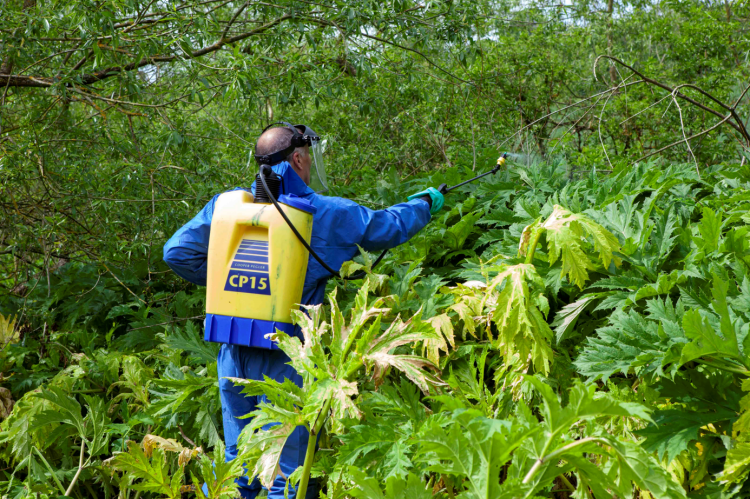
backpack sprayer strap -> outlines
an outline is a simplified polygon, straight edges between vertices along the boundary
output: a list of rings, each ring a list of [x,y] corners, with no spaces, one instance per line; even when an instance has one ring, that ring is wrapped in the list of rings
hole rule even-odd
[[[267,196],[274,205],[291,230],[307,250],[323,268],[336,277],[342,278],[339,272],[330,267],[312,248],[302,235],[298,231],[294,225],[280,206],[277,200],[273,195],[267,183],[266,178],[267,172],[272,171],[270,166],[265,164],[261,166],[260,176],[261,185]],[[358,273],[342,279],[352,280],[361,278],[366,273],[362,272],[358,277]],[[373,266],[380,262],[387,251],[386,249],[378,258]]]

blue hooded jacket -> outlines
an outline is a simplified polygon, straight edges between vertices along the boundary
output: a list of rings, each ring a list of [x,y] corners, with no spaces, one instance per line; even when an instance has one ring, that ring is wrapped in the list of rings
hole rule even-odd
[[[395,247],[407,241],[426,225],[430,219],[429,204],[424,200],[416,199],[381,210],[371,210],[347,199],[316,194],[299,176],[287,161],[272,167],[283,179],[283,194],[293,194],[305,198],[317,208],[313,221],[311,245],[314,250],[331,268],[338,269],[344,263],[359,254],[358,245],[368,251],[377,251]],[[177,275],[195,284],[206,286],[207,257],[210,229],[215,203],[219,195],[215,195],[196,216],[177,231],[166,243],[163,250],[164,260]],[[326,284],[331,275],[310,255],[302,298],[303,305],[317,305],[324,301]],[[255,194],[255,181],[250,191]]]
[[[307,186],[287,162],[272,167],[283,179],[283,194],[293,194],[305,198],[318,209],[313,218],[311,246],[330,267],[337,269],[345,262],[359,254],[358,245],[369,251],[376,251],[397,246],[407,241],[430,221],[429,205],[425,200],[417,199],[381,210],[371,210],[347,199],[319,195]],[[302,378],[288,363],[289,359],[283,352],[223,343],[217,359],[217,373],[219,378],[226,460],[230,461],[238,456],[237,440],[242,430],[251,420],[243,417],[255,410],[260,403],[266,402],[264,396],[247,396],[241,393],[242,387],[233,385],[232,377],[260,380],[267,376],[280,382],[287,378],[302,387]],[[208,243],[212,218],[217,195],[191,220],[177,231],[164,246],[164,260],[180,277],[199,285],[206,285]],[[303,464],[309,436],[305,427],[297,427],[286,441],[279,462],[281,473],[269,490],[268,499],[280,499],[286,497],[287,486],[285,478]],[[331,275],[310,255],[304,282],[302,305],[317,305],[324,301],[326,284]],[[245,499],[254,499],[262,489],[258,480],[250,481],[248,475],[237,479],[241,497]],[[306,499],[318,496],[312,480]],[[296,493],[293,489],[287,496],[291,499],[296,499]],[[250,192],[256,193],[254,182]]]

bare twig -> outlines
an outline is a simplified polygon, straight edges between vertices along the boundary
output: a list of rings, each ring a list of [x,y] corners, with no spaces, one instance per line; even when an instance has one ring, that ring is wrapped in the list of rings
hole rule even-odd
[[[171,324],[177,322],[181,322],[189,320],[205,318],[205,315],[196,316],[185,318],[180,318],[165,322],[154,324],[149,325],[136,328],[128,329],[127,332],[150,328],[153,327],[166,325]]]
[[[80,82],[84,85],[89,85],[120,73],[132,71],[148,65],[159,63],[170,63],[176,61],[197,58],[216,51],[229,44],[241,41],[254,35],[260,34],[293,17],[293,14],[287,14],[247,32],[231,37],[218,40],[214,43],[189,54],[159,55],[148,56],[126,65],[109,67],[96,72],[85,74],[80,77]],[[7,85],[13,87],[36,87],[41,88],[54,86],[57,82],[57,78],[40,77],[29,75],[0,74],[0,85]]]
[[[681,107],[675,97],[675,94],[679,86],[672,92],[672,98],[676,106],[677,106],[680,119],[681,129],[683,135],[684,141],[695,163],[697,173],[700,179],[700,173],[699,166],[686,135],[685,130],[684,121]]]
[[[239,8],[235,13],[231,19],[227,24],[219,40],[225,40],[228,32],[231,27],[234,23],[237,18],[244,10],[248,6],[250,2],[248,1]]]
[[[142,303],[147,306],[147,303],[141,298],[137,295],[125,284],[115,275],[103,261],[102,264],[109,273],[114,277],[116,281],[120,284],[131,294]]]
[[[181,426],[182,425],[177,425],[180,433],[184,440],[194,447],[197,447],[196,443],[193,440],[186,436]]]
[[[498,148],[500,148],[510,140],[518,135],[530,127],[551,116],[603,95],[610,93],[620,88],[624,88],[636,84],[643,83],[643,80],[639,80],[632,82],[616,87],[609,88],[603,91],[590,96],[551,112],[529,123],[504,140],[503,142],[499,144]]]

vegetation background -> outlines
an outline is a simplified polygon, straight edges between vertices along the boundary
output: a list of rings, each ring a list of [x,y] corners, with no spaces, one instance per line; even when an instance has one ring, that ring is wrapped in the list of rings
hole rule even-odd
[[[745,1],[369,1],[140,1],[5,0],[0,7],[0,490],[3,497],[179,497],[208,480],[210,497],[230,497],[239,467],[221,467],[221,427],[215,361],[217,346],[202,341],[205,290],[177,279],[161,260],[163,242],[215,194],[253,181],[252,144],[266,123],[280,119],[307,123],[327,139],[326,159],[332,193],[377,208],[396,203],[425,186],[456,182],[489,169],[502,151],[511,151],[509,166],[496,176],[447,196],[446,208],[412,243],[392,252],[376,270],[366,255],[347,269],[368,268],[365,281],[331,281],[332,300],[308,329],[318,360],[298,368],[310,378],[295,404],[270,396],[266,413],[287,403],[288,423],[317,425],[300,414],[331,413],[314,465],[299,472],[319,477],[326,497],[742,497],[750,492],[745,482],[750,465],[750,299],[748,226],[750,4]],[[355,338],[360,364],[345,367],[338,342],[344,330]],[[338,383],[336,404],[316,396],[323,370]],[[251,468],[272,445],[248,436],[246,462]],[[381,329],[388,342],[369,344]],[[276,469],[254,469],[262,479]]]

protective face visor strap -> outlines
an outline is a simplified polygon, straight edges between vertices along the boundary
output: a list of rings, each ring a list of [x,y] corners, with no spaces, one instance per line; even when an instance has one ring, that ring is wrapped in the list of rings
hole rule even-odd
[[[255,155],[256,162],[260,165],[265,164],[272,166],[286,160],[287,156],[293,152],[296,148],[295,146],[291,146],[283,150],[278,151],[269,155]]]
[[[311,143],[311,140],[307,138],[294,126],[287,122],[280,121],[271,124],[264,128],[261,135],[274,126],[281,125],[290,130],[293,134],[290,146],[282,150],[266,155],[255,155],[256,162],[260,165],[267,164],[272,166],[286,160],[287,156],[293,152],[298,147]]]

